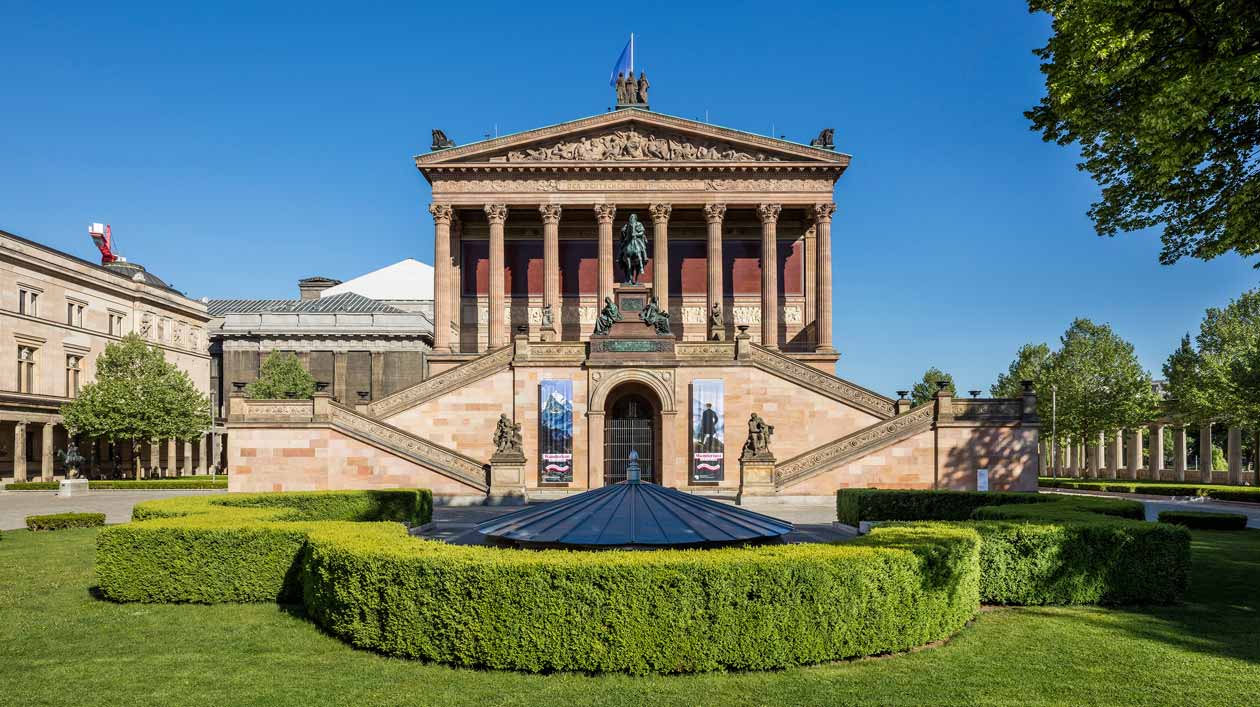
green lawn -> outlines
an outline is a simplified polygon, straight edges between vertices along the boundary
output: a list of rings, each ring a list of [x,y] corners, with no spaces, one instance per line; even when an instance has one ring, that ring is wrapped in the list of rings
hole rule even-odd
[[[625,676],[537,675],[465,670],[385,658],[352,649],[322,633],[303,618],[275,605],[119,605],[95,599],[92,563],[95,528],[44,533],[5,532],[0,540],[0,704],[304,705],[586,705],[840,705],[844,704],[953,705],[1142,705],[1255,704],[1260,679],[1260,532],[1194,532],[1194,572],[1187,605],[1122,611],[1089,608],[1038,608],[989,610],[946,645],[906,655],[776,672],[639,678]]]

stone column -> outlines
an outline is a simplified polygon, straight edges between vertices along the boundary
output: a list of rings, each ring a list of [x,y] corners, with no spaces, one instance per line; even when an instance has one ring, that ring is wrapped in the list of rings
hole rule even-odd
[[[208,474],[209,465],[207,457],[207,435],[203,434],[198,438],[197,462],[196,473],[200,475],[204,475]]]
[[[1087,447],[1086,443],[1082,442],[1078,444],[1077,451],[1081,476],[1088,476],[1089,467],[1089,462],[1087,454]]]
[[[1178,424],[1174,429],[1174,471],[1176,475],[1176,480],[1183,483],[1186,479],[1186,426]]]
[[[221,439],[218,433],[211,432],[209,436],[209,469],[211,473],[221,472],[223,470],[218,467],[221,456]]]
[[[1242,450],[1241,429],[1235,425],[1228,428],[1226,457],[1228,462],[1228,483],[1232,485],[1241,484],[1242,461]]]
[[[1101,477],[1103,466],[1103,440],[1101,432],[1096,439],[1089,443],[1089,456],[1091,468],[1091,475],[1095,477]]]
[[[166,476],[176,476],[178,471],[177,444],[174,438],[167,439],[167,451],[168,459],[167,466],[164,470]]]
[[[1149,464],[1150,478],[1157,481],[1160,480],[1160,472],[1162,471],[1164,462],[1163,457],[1164,452],[1163,441],[1164,425],[1157,423],[1150,424],[1149,454],[1150,458]]]
[[[561,314],[562,310],[559,253],[559,223],[563,208],[558,204],[541,204],[539,208],[543,223],[544,297],[544,306],[550,308],[552,320],[552,329],[542,331],[543,340],[559,340],[558,332],[562,331]]]
[[[41,462],[41,480],[46,481],[51,481],[54,476],[54,454],[53,445],[54,423],[50,422],[45,422],[42,427]]]
[[[1128,464],[1129,478],[1136,480],[1142,464],[1143,436],[1141,428],[1136,428],[1131,431]]]
[[[1075,453],[1075,447],[1070,436],[1066,438],[1064,445],[1064,454],[1066,461],[1067,474],[1072,477],[1078,476],[1078,459]]]
[[[706,255],[707,271],[707,295],[705,317],[707,321],[715,305],[724,311],[723,270],[722,228],[726,204],[709,204],[704,207],[707,227],[707,251]],[[707,338],[711,340],[725,340],[725,329],[721,331],[709,331]]]
[[[761,301],[762,334],[761,345],[771,348],[778,348],[778,321],[777,234],[777,220],[781,211],[781,205],[777,204],[763,203],[758,206],[757,211],[762,226]]]
[[[462,313],[462,288],[461,284],[462,258],[462,221],[456,211],[452,218],[450,242],[449,247],[452,261],[451,270],[451,285],[450,289],[453,338],[451,344],[451,351],[457,353],[461,351]]]
[[[597,310],[604,306],[604,299],[612,297],[614,287],[613,250],[613,222],[616,211],[616,204],[601,203],[594,206],[598,227],[598,245],[599,301],[597,305]]]
[[[489,221],[490,242],[489,247],[488,288],[488,347],[493,350],[507,345],[507,325],[504,319],[505,293],[504,288],[505,261],[504,250],[504,230],[508,207],[503,204],[486,204],[484,210]]]
[[[653,224],[653,295],[657,298],[659,306],[666,311],[670,311],[669,278],[668,225],[672,210],[671,204],[665,203],[656,203],[649,206]]]
[[[27,422],[19,420],[15,424],[15,433],[13,449],[14,459],[14,482],[23,482],[27,481],[27,453],[26,449],[27,435]]]
[[[1200,462],[1199,460],[1200,480],[1201,483],[1212,483],[1213,461],[1212,422],[1206,422],[1200,424],[1199,451]]]
[[[1113,434],[1112,447],[1112,462],[1109,477],[1113,479],[1121,477],[1120,470],[1125,466],[1123,440],[1123,432],[1118,430]]]
[[[443,353],[451,351],[451,276],[450,227],[452,219],[452,207],[446,204],[434,203],[428,207],[435,224],[434,287],[434,350]]]
[[[193,453],[193,446],[191,440],[184,440],[183,445],[184,458],[180,473],[183,475],[193,475],[194,468]]]
[[[814,218],[816,226],[817,254],[817,294],[816,312],[817,350],[827,352],[834,351],[832,340],[831,229],[832,216],[837,206],[833,202],[814,205]]]

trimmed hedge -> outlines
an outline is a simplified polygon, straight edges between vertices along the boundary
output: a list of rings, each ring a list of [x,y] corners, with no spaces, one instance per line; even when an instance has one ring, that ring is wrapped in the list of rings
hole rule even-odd
[[[944,525],[886,528],[844,545],[780,545],[727,549],[578,552],[455,545],[409,537],[398,523],[363,522],[412,513],[416,522],[428,520],[430,494],[415,491],[265,494],[167,499],[136,505],[133,524],[108,527],[98,538],[97,573],[103,595],[121,601],[200,602],[302,600],[311,619],[353,645],[391,655],[463,665],[538,671],[563,670],[679,673],[718,669],[766,669],[898,651],[950,637],[970,620],[979,608],[980,538],[972,529]]]
[[[1208,530],[1243,530],[1247,528],[1248,517],[1242,514],[1196,511],[1161,511],[1158,516],[1159,522],[1180,525],[1189,528]]]
[[[1190,496],[1207,497],[1219,500],[1260,503],[1260,487],[1211,484],[1178,483],[1124,480],[1090,481],[1041,478],[1038,485],[1044,488],[1055,488],[1075,490],[1085,490],[1170,496]]]
[[[193,478],[186,478],[141,480],[89,480],[89,490],[146,490],[169,489],[228,489],[227,480],[207,477]],[[46,482],[15,482],[4,485],[4,489],[13,491],[58,490],[60,486],[58,481]]]
[[[57,530],[69,528],[96,527],[104,525],[106,516],[102,513],[61,513],[57,514],[35,515],[25,517],[26,527],[31,531],[52,530]]]
[[[942,520],[963,522],[981,535],[981,598],[985,603],[1029,605],[1167,603],[1178,601],[1187,589],[1191,540],[1184,528],[1143,523],[1143,504],[1128,500],[1064,495],[859,489],[841,489],[837,500],[841,522],[884,520],[917,521]],[[966,507],[971,507],[969,518],[960,517]]]
[[[52,482],[11,482],[3,485],[3,489],[7,491],[42,490],[58,490],[59,486],[59,482],[54,481]]]
[[[432,496],[428,490],[347,491],[178,497],[138,503],[132,510],[133,523],[108,527],[97,537],[96,572],[103,596],[118,601],[215,603],[223,602],[290,601],[300,598],[300,565],[308,534],[317,525],[345,525],[377,521],[402,541],[408,537],[402,523],[417,525],[431,520]]]

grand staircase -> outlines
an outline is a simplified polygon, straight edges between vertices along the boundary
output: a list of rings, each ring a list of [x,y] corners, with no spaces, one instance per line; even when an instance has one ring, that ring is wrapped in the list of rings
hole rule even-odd
[[[781,462],[776,467],[775,487],[780,490],[859,458],[870,454],[921,432],[931,429],[934,419],[935,405],[921,405],[900,415],[877,422],[867,427]]]

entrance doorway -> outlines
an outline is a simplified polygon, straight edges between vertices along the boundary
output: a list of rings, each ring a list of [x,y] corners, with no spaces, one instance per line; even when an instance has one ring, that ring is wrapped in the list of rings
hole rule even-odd
[[[629,390],[612,400],[605,421],[604,468],[604,485],[610,485],[627,480],[629,467],[633,452],[640,469],[640,481],[659,483],[657,464],[659,453],[657,446],[659,423],[656,406],[648,396],[636,391]]]

